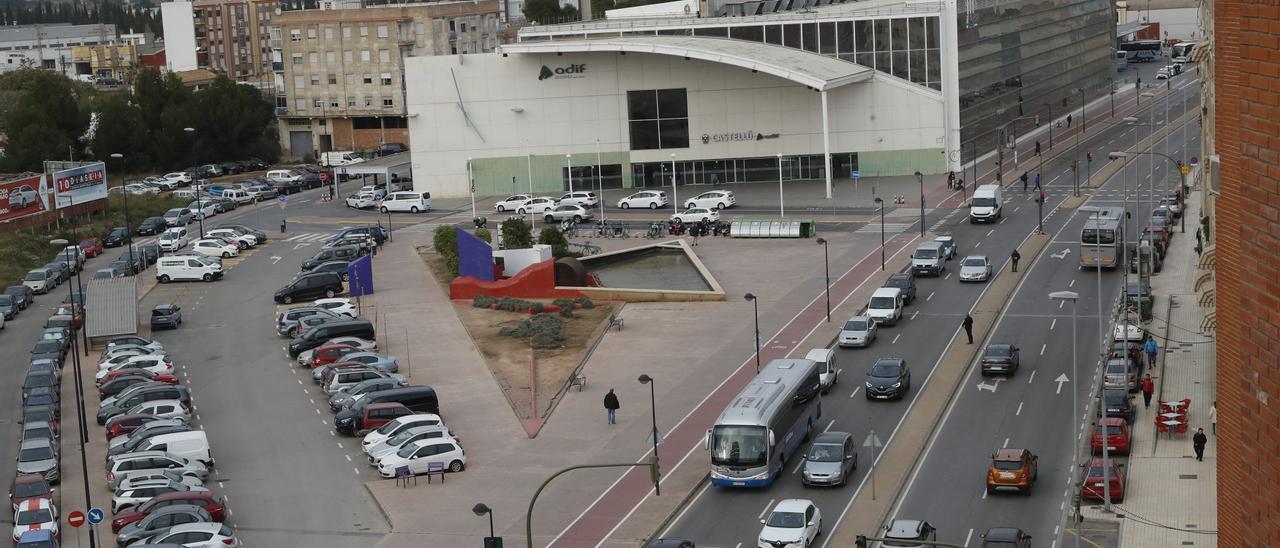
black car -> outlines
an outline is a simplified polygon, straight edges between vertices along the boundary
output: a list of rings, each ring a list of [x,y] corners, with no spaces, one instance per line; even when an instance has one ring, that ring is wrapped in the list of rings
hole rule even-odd
[[[320,175],[315,173],[304,173],[299,180],[300,184],[307,189],[313,189],[318,188],[324,184],[324,182]]]
[[[910,387],[910,372],[903,358],[881,358],[868,370],[865,388],[866,399],[882,399],[901,398],[907,393]]]
[[[329,238],[328,242],[333,242],[349,236],[355,236],[366,235],[371,237],[377,245],[382,245],[386,239],[386,233],[381,225],[367,225],[369,226],[347,228],[336,236]]]
[[[237,162],[229,161],[218,164],[221,168],[224,175],[230,175],[242,173],[244,171],[243,167]]]
[[[339,274],[344,282],[348,280],[348,269],[350,262],[343,260],[339,260],[337,261],[331,261],[323,263],[311,270],[312,273],[319,272],[333,272]]]
[[[1132,405],[1128,390],[1123,388],[1107,388],[1103,390],[1102,399],[1102,406],[1105,410],[1105,417],[1117,417],[1125,419],[1128,423],[1133,424],[1135,417],[1135,411]]]
[[[133,275],[141,272],[147,268],[146,258],[142,252],[136,252],[131,254],[126,252],[113,261],[109,266],[123,271],[129,275]]]
[[[6,321],[14,319],[21,309],[17,302],[17,300],[13,295],[5,294],[0,294],[0,314]]]
[[[400,143],[386,143],[379,146],[375,151],[375,156],[379,157],[404,152],[408,150],[404,144]]]
[[[74,273],[72,270],[66,263],[58,261],[45,264],[44,267],[53,271],[56,282],[59,285],[69,280]]]
[[[99,393],[101,399],[117,395],[127,388],[139,384],[153,382],[144,372],[137,374],[123,374],[105,383],[98,387]]]
[[[986,375],[999,373],[1011,375],[1016,372],[1020,365],[1020,349],[1010,344],[996,343],[987,346],[980,360],[981,374]]]
[[[135,253],[142,253],[148,265],[152,265],[156,263],[161,254],[161,250],[158,244],[154,243],[148,243],[135,247]]]
[[[901,290],[903,297],[903,304],[908,305],[913,301],[916,295],[916,285],[914,272],[910,270],[906,272],[894,274],[889,277],[884,284],[883,287],[897,288]]]
[[[24,285],[8,286],[2,293],[12,296],[20,310],[24,310],[30,306],[34,301],[34,292],[28,287]]]
[[[104,247],[116,247],[124,245],[129,238],[129,231],[124,227],[114,227],[107,234],[102,237],[102,242]]]
[[[61,366],[64,362],[65,355],[63,346],[61,342],[54,340],[40,340],[35,343],[30,352],[30,359],[34,360],[43,358],[52,359]]]
[[[302,191],[304,188],[305,184],[300,177],[299,179],[286,181],[282,180],[272,182],[271,185],[277,194],[282,195],[287,195]]]
[[[266,162],[262,160],[255,157],[249,157],[249,158],[239,161],[244,165],[250,170],[262,170],[267,168],[268,166]]]
[[[153,329],[165,327],[177,329],[182,322],[181,308],[174,304],[159,304],[152,309],[151,314],[150,324]]]
[[[47,388],[60,393],[60,383],[58,377],[53,373],[49,371],[34,371],[28,373],[22,385],[22,398],[25,401],[29,395],[39,388]]]
[[[323,297],[331,298],[342,293],[344,288],[341,276],[332,272],[324,272],[320,273],[308,273],[300,276],[289,284],[275,292],[274,299],[276,303],[290,304],[299,300],[312,300]]]
[[[149,217],[142,221],[137,230],[137,235],[155,235],[164,232],[168,227],[167,221],[162,217]]]

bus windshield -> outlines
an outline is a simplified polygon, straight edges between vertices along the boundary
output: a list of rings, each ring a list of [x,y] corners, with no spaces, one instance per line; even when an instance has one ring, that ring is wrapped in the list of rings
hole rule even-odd
[[[712,429],[711,452],[712,465],[744,467],[758,467],[766,465],[768,454],[767,433],[766,428],[759,426],[717,426]]]
[[[1083,244],[1088,244],[1111,245],[1115,244],[1116,238],[1115,230],[1103,229],[1086,229],[1082,231],[1081,240]]]

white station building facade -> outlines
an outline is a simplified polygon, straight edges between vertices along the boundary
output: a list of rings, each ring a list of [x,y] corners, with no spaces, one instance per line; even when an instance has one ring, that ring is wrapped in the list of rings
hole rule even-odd
[[[406,58],[405,73],[414,188],[440,198],[522,193],[555,194],[569,189],[648,188],[741,182],[824,180],[828,189],[851,178],[945,172],[961,165],[955,0],[938,2],[871,0],[795,12],[713,18],[623,19],[522,29],[519,42],[501,46],[496,53]]]

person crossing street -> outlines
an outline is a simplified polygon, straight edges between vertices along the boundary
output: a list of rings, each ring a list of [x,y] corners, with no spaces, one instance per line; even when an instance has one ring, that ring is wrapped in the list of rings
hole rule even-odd
[[[1020,179],[1023,185],[1023,188],[1024,192],[1027,191],[1028,187],[1028,175],[1025,171],[1021,176]]]

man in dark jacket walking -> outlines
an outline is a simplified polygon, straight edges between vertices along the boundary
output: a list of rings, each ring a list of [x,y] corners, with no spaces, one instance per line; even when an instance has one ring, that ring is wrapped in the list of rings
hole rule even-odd
[[[1149,408],[1154,391],[1154,383],[1149,373],[1141,380],[1141,389],[1143,396],[1145,408]]]
[[[965,331],[968,338],[968,344],[973,344],[972,332],[972,328],[973,320],[971,316],[967,313],[963,320],[962,325]]]
[[[1193,447],[1196,454],[1196,461],[1202,461],[1205,447],[1207,443],[1207,437],[1203,431],[1203,428],[1198,428],[1196,433],[1193,437]]]
[[[1020,179],[1023,185],[1023,187],[1024,193],[1027,189],[1028,181],[1028,175],[1025,171],[1020,177]]]
[[[1019,252],[1015,249],[1011,254],[1012,272],[1017,272],[1017,266],[1019,261],[1021,257]]]
[[[607,416],[608,424],[616,424],[616,412],[620,407],[620,403],[613,389],[610,389],[608,393],[604,397],[603,404],[607,411]]]

